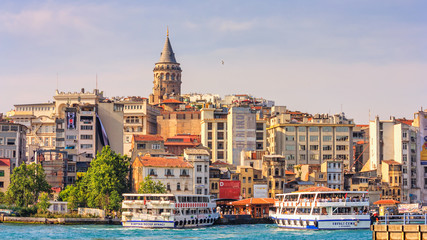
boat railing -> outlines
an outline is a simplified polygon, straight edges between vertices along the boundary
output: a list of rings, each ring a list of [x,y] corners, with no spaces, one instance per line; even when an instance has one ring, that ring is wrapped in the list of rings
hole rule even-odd
[[[403,215],[399,214],[400,215],[394,215],[386,214],[383,216],[378,217],[378,221],[374,224],[384,225],[393,224],[405,225],[414,224],[423,225],[427,225],[427,214],[421,214],[417,215],[408,213],[404,213]]]
[[[333,199],[329,198],[330,199],[317,199],[316,201],[313,199],[300,199],[299,201],[291,200],[284,199],[282,202],[300,202],[298,203],[304,202],[302,203],[309,202],[329,202],[369,202],[369,200],[368,198],[354,199],[347,198],[345,199],[341,198],[337,199]]]

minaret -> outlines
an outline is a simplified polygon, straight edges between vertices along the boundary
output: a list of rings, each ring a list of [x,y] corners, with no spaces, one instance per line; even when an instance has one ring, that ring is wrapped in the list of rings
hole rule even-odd
[[[154,74],[154,81],[153,92],[150,96],[149,100],[151,104],[157,104],[161,102],[166,99],[173,98],[178,99],[181,93],[181,70],[180,65],[176,60],[170,43],[169,36],[169,32],[167,29],[167,36],[165,44],[159,60],[155,65],[153,70]]]

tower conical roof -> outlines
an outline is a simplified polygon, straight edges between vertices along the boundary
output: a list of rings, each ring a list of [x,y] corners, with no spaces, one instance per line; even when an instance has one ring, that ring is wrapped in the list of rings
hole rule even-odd
[[[167,36],[165,44],[162,52],[161,53],[160,59],[159,62],[172,63],[177,63],[170,43],[169,37]]]

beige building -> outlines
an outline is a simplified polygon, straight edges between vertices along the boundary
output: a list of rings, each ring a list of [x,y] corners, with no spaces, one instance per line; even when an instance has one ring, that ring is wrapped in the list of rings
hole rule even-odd
[[[132,191],[137,192],[140,187],[140,184],[146,176],[150,176],[152,180],[156,182],[159,181],[165,185],[168,193],[179,194],[193,194],[193,166],[189,163],[183,160],[183,158],[173,157],[159,157],[141,156],[134,159],[132,166]]]
[[[10,184],[10,176],[11,172],[10,159],[4,158],[0,158],[0,191],[4,193],[6,192]]]
[[[343,114],[331,116],[327,115],[321,115],[317,114],[311,118],[305,117],[301,123],[292,118],[290,113],[284,113],[274,116],[270,120],[270,125],[267,129],[268,135],[268,151],[272,154],[279,154],[285,156],[289,169],[292,169],[294,165],[301,164],[320,164],[327,160],[342,160],[344,164],[345,168],[350,168],[353,161],[352,130],[354,126],[353,121],[345,118]]]
[[[201,140],[203,145],[211,149],[212,153],[212,161],[225,161],[236,166],[240,164],[242,151],[262,151],[266,150],[266,120],[262,119],[256,111],[248,107],[231,107],[229,110],[221,109],[206,108],[202,109],[201,130]]]
[[[382,178],[381,177],[382,185],[382,194],[381,199],[391,199],[401,201],[402,193],[402,164],[393,160],[383,160],[381,164],[381,168]]]
[[[160,115],[157,118],[157,134],[161,136],[165,139],[173,137],[180,134],[199,135],[201,131],[200,116],[200,111],[195,111],[191,110],[189,111],[171,111],[173,112],[166,111],[162,111]]]
[[[344,176],[343,161],[341,160],[327,160],[321,164],[321,173],[325,174],[326,178],[327,187],[333,189],[344,190]]]
[[[263,167],[262,171],[263,177],[267,180],[269,189],[268,196],[270,198],[275,198],[276,194],[280,194],[284,192],[284,187],[286,183],[286,161],[284,157],[279,155],[263,155]]]

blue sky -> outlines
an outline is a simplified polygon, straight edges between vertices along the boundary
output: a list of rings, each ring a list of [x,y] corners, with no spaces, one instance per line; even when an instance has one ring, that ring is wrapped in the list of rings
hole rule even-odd
[[[170,30],[170,39],[177,59],[183,69],[182,92],[214,93],[221,94],[246,93],[276,101],[276,105],[286,105],[289,109],[318,113],[336,113],[342,110],[360,124],[368,123],[370,110],[372,116],[379,115],[383,120],[391,116],[412,118],[414,112],[426,106],[427,77],[427,1],[344,1],[340,0],[306,1],[283,1],[0,1],[0,112],[7,112],[16,104],[46,102],[51,100],[58,85],[60,91],[78,91],[82,88],[89,90],[95,89],[95,80],[98,73],[99,88],[108,96],[147,96],[152,92],[153,79],[152,70],[160,55],[166,36],[166,25]]]

